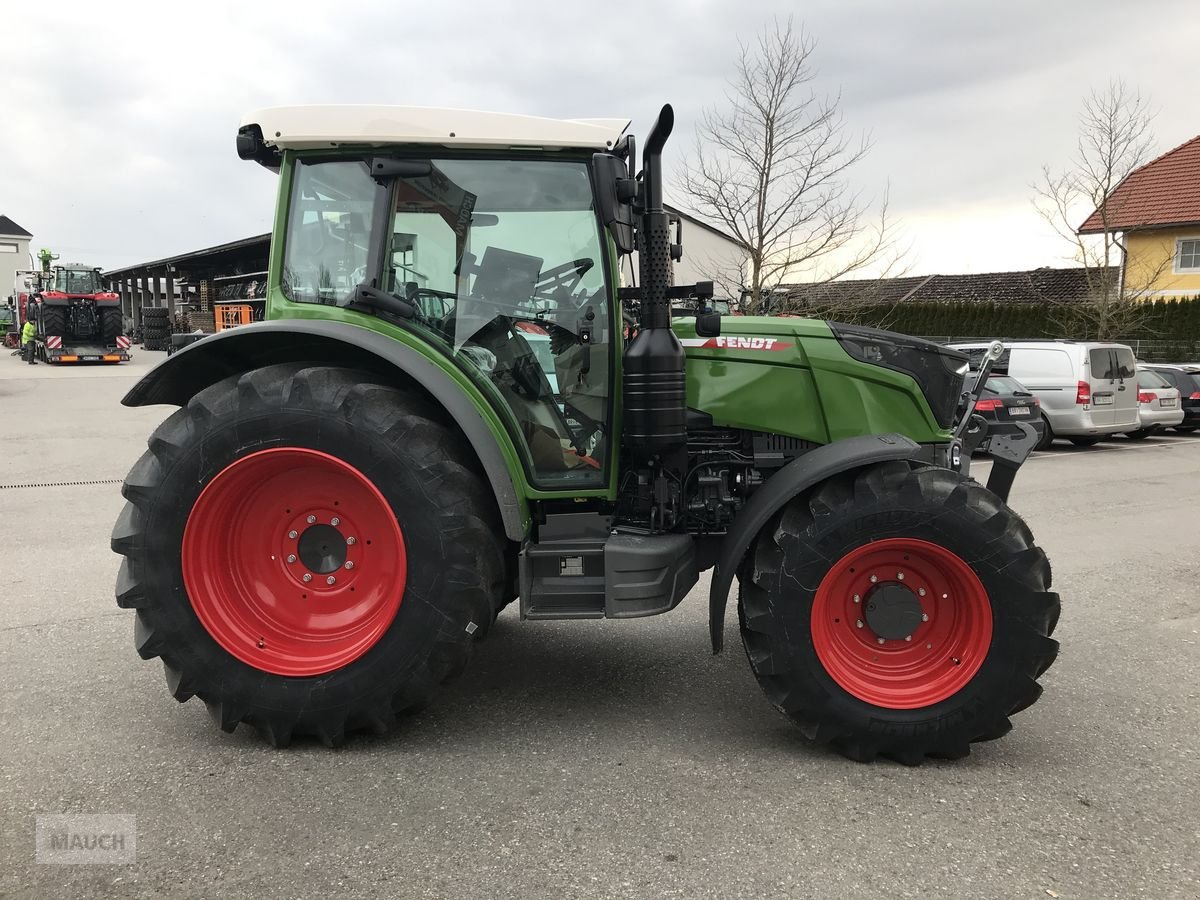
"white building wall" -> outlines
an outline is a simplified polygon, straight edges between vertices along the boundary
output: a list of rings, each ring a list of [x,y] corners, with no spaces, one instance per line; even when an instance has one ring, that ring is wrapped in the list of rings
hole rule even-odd
[[[30,237],[0,235],[0,303],[5,303],[10,296],[15,296],[14,285],[17,270],[27,270],[32,268],[29,255]]]
[[[738,299],[738,289],[744,280],[746,254],[741,245],[732,238],[702,225],[689,217],[684,217],[682,229],[683,258],[674,264],[674,283],[687,284],[709,280],[714,281],[715,299],[734,300]],[[622,265],[622,283],[631,285],[629,261]],[[635,279],[638,272],[638,258],[635,252],[631,257]],[[668,206],[668,212],[678,216],[678,211]]]

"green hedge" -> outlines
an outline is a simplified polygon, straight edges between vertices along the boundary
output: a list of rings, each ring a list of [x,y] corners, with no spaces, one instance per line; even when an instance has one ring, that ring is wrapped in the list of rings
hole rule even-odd
[[[1072,327],[1068,308],[1043,304],[1010,304],[961,302],[943,303],[911,302],[892,305],[865,307],[855,311],[854,320],[866,324],[875,323],[894,331],[917,335],[970,338],[995,337],[1018,339],[1041,338],[1087,338],[1086,327]],[[1200,341],[1200,298],[1167,298],[1146,303],[1150,310],[1134,333],[1123,335],[1121,339],[1191,344]]]

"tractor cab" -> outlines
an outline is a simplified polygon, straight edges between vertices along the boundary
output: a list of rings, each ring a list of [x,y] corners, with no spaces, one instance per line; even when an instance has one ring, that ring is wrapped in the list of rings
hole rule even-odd
[[[386,157],[360,152],[289,159],[291,185],[277,299],[283,304],[268,313],[269,319],[293,304],[379,310],[443,355],[504,405],[536,482],[543,487],[596,487],[605,484],[612,405],[614,266],[594,204],[590,157],[563,153],[495,151],[492,157],[455,155],[443,148],[422,153]]]

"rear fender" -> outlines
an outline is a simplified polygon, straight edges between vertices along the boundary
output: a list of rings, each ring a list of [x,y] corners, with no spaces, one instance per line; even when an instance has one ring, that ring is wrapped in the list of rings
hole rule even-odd
[[[367,329],[330,320],[291,320],[254,323],[211,335],[172,354],[137,383],[121,401],[131,407],[159,404],[183,405],[199,391],[226,378],[268,365],[284,362],[309,362],[363,368],[394,378],[398,373],[417,384],[445,409],[467,439],[479,459],[493,491],[507,537],[517,541],[523,540],[529,516],[525,498],[518,490],[499,443],[470,396],[448,374],[415,349]]]
[[[709,605],[710,636],[714,654],[722,651],[725,612],[732,580],[754,539],[773,516],[794,498],[822,482],[841,473],[888,461],[914,458],[920,455],[922,446],[902,435],[894,433],[853,437],[822,446],[803,455],[785,466],[754,493],[741,509],[721,545],[716,569],[711,582]]]

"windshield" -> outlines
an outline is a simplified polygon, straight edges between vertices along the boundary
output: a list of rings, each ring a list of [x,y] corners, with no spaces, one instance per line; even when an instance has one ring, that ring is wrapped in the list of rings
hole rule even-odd
[[[349,306],[360,284],[372,284],[408,302],[417,314],[405,325],[448,353],[471,374],[489,381],[515,416],[538,482],[548,485],[602,483],[609,415],[611,334],[601,236],[587,163],[573,160],[503,159],[440,159],[407,161],[415,174],[375,181],[365,160],[296,162],[282,275],[282,290],[293,301]]]
[[[93,269],[77,269],[57,268],[55,276],[55,290],[70,294],[90,294],[97,293],[99,289],[97,274]]]

